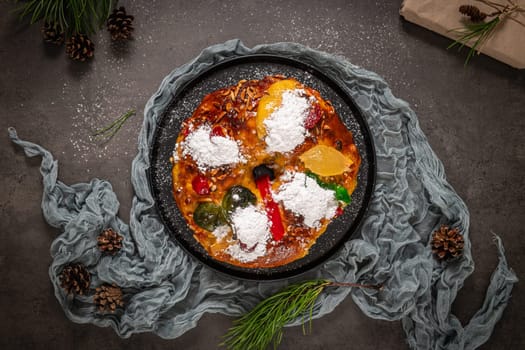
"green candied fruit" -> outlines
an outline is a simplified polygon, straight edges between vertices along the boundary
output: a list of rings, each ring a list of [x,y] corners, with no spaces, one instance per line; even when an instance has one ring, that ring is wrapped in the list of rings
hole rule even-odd
[[[236,185],[231,187],[227,192],[223,198],[222,202],[222,206],[227,216],[234,212],[238,208],[242,208],[246,207],[251,204],[255,204],[257,199],[255,195],[248,189],[240,185]]]
[[[225,224],[225,220],[222,211],[221,207],[213,203],[209,202],[201,202],[199,204],[194,212],[193,217],[194,220],[197,225],[209,231],[212,231],[219,226]]]
[[[351,198],[348,192],[345,187],[341,186],[342,185],[337,185],[335,192],[335,195],[336,199],[345,203],[348,204],[351,202]]]
[[[351,198],[348,192],[344,186],[334,183],[328,183],[323,181],[315,174],[309,171],[308,170],[305,174],[313,179],[317,182],[320,187],[331,190],[335,192],[335,198],[340,201],[345,202],[343,203],[348,204],[351,202]]]

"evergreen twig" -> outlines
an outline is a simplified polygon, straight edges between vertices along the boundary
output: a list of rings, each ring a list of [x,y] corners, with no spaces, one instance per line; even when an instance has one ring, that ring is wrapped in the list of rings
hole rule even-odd
[[[468,53],[464,64],[466,66],[475,53],[479,54],[482,46],[485,42],[494,32],[498,24],[501,21],[499,17],[496,17],[488,22],[476,23],[466,23],[464,29],[454,30],[461,36],[446,48],[449,49],[454,47],[459,46],[458,50],[461,50],[470,40],[475,40]]]
[[[506,4],[502,4],[489,0],[476,0],[496,10],[489,14],[480,11],[476,6],[470,5],[463,5],[459,7],[459,12],[470,17],[471,21],[465,23],[463,28],[451,30],[460,36],[446,48],[449,49],[458,46],[458,51],[471,42],[473,42],[468,53],[464,64],[466,66],[475,53],[479,55],[484,44],[494,33],[497,27],[507,19],[509,19],[525,27],[525,23],[511,16],[513,13],[525,13],[525,8],[518,5],[512,0],[506,0]],[[486,18],[493,18],[487,22],[482,21]]]
[[[111,123],[104,127],[95,131],[92,135],[96,140],[100,140],[109,141],[120,129],[125,122],[132,116],[136,113],[135,109],[130,109],[125,113]]]
[[[233,326],[229,329],[220,345],[232,350],[265,350],[273,340],[274,349],[278,346],[282,339],[283,333],[282,328],[286,325],[299,318],[303,320],[302,327],[305,334],[311,331],[311,324],[315,302],[323,290],[327,287],[349,287],[382,289],[382,285],[366,285],[355,283],[335,282],[327,280],[312,280],[291,285],[283,290],[264,300],[248,313],[233,322]],[[308,331],[305,326],[308,322]]]
[[[16,3],[21,3],[18,9],[21,18],[29,18],[31,24],[42,20],[53,25],[55,28],[59,28],[65,31],[69,37],[74,33],[91,34],[95,33],[97,29],[103,26],[114,7],[116,6],[117,0],[29,0],[22,2],[19,0],[15,0]]]

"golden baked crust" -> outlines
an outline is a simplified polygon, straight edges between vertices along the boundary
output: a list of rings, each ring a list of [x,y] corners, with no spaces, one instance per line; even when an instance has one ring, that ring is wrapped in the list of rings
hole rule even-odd
[[[307,172],[304,162],[299,158],[303,153],[317,145],[325,145],[335,149],[349,159],[351,164],[342,174],[327,177],[317,176],[319,180],[342,186],[351,194],[356,185],[358,171],[361,160],[351,133],[343,124],[330,102],[323,99],[318,92],[294,80],[280,76],[269,76],[259,80],[240,80],[237,85],[224,88],[208,94],[190,117],[184,121],[174,151],[172,175],[174,196],[179,209],[194,233],[194,237],[214,259],[239,266],[251,268],[267,268],[283,265],[305,256],[318,237],[326,230],[331,219],[322,219],[318,228],[312,228],[304,225],[303,218],[285,209],[280,204],[280,212],[285,232],[284,238],[278,241],[269,240],[265,254],[252,261],[240,261],[228,253],[228,247],[233,244],[239,244],[230,230],[225,239],[219,240],[213,233],[196,224],[193,215],[199,203],[210,202],[220,206],[226,192],[234,185],[240,185],[250,190],[257,198],[257,205],[264,207],[263,201],[252,176],[253,168],[261,164],[270,164],[275,173],[275,180],[271,183],[272,191],[276,191],[282,183],[281,175],[288,171]],[[289,153],[268,153],[266,144],[257,129],[260,125],[257,119],[258,107],[262,97],[266,95],[271,85],[285,79],[290,82],[314,103],[321,118],[307,133],[305,141]],[[205,169],[199,168],[195,160],[187,154],[183,154],[182,146],[190,133],[204,125],[208,125],[216,133],[237,141],[246,161],[232,165]],[[194,179],[199,176],[206,179],[209,193],[199,194],[195,189]]]

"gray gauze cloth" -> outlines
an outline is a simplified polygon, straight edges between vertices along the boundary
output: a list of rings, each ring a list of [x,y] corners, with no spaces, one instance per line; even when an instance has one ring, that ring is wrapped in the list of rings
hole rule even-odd
[[[239,316],[253,308],[257,303],[290,283],[308,279],[321,278],[344,282],[384,283],[383,291],[343,288],[326,288],[315,304],[313,316],[318,318],[332,311],[349,294],[365,314],[376,319],[401,320],[411,347],[419,349],[474,349],[487,340],[508,302],[516,276],[507,265],[500,239],[495,237],[500,259],[489,286],[483,306],[465,327],[451,312],[451,306],[465,279],[474,270],[468,233],[469,215],[465,204],[446,181],[443,166],[432,150],[420,128],[415,114],[405,102],[394,97],[387,85],[378,75],[348,63],[343,59],[293,43],[279,43],[248,48],[237,39],[207,48],[192,61],[176,69],[167,76],[145,107],[144,120],[138,143],[138,153],[132,164],[132,182],[135,193],[128,227],[118,216],[119,203],[109,182],[97,179],[69,186],[57,180],[58,165],[49,152],[38,145],[18,139],[14,129],[8,130],[11,140],[25,149],[26,156],[42,156],[43,196],[42,207],[45,220],[61,232],[51,245],[52,262],[49,272],[56,296],[67,316],[74,322],[110,326],[123,338],[141,332],[154,332],[164,338],[176,338],[195,326],[205,312]],[[200,72],[222,60],[255,53],[276,54],[296,59],[316,67],[329,76],[338,78],[360,108],[370,127],[377,152],[377,182],[368,213],[360,229],[359,238],[347,242],[337,254],[317,269],[292,280],[273,282],[242,281],[214,272],[187,255],[170,237],[159,218],[148,183],[149,151],[157,121],[169,104],[175,91]],[[126,307],[113,314],[99,314],[91,296],[68,296],[60,286],[59,276],[64,266],[73,262],[85,263],[92,275],[92,287],[112,282],[123,288]],[[462,257],[451,262],[438,262],[433,258],[430,245],[431,235],[442,223],[457,227],[464,236],[465,246]],[[115,256],[102,255],[97,246],[97,235],[108,226],[124,235],[123,249]]]

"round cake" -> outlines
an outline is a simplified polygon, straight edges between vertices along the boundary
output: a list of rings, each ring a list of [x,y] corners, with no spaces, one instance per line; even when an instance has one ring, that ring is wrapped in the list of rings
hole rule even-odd
[[[342,214],[356,185],[359,167],[361,160],[351,133],[345,126],[329,101],[323,99],[319,92],[294,79],[281,76],[268,76],[259,80],[241,80],[235,85],[215,91],[207,95],[189,118],[184,121],[171,158],[174,197],[179,209],[193,232],[195,238],[213,259],[234,265],[249,268],[269,268],[287,264],[304,256],[333,219]]]

